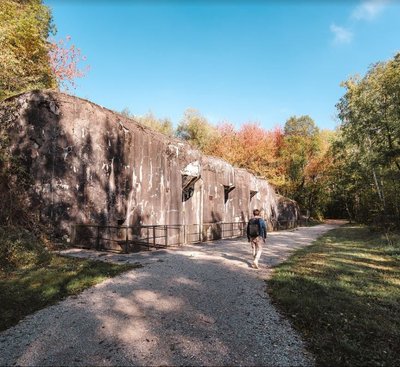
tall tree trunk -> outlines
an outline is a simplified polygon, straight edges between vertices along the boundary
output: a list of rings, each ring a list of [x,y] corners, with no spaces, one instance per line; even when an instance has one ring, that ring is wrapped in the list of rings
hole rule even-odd
[[[385,215],[386,213],[386,206],[385,199],[382,186],[381,188],[380,186],[377,177],[375,169],[373,167],[372,171],[375,185],[377,190],[378,196],[381,202],[382,208]]]

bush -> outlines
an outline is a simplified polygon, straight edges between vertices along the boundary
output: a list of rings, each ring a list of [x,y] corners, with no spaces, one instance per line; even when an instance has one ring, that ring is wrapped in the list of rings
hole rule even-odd
[[[0,227],[0,270],[6,272],[22,268],[31,268],[48,264],[51,259],[51,255],[43,243],[35,237],[32,233],[21,227],[11,226]]]

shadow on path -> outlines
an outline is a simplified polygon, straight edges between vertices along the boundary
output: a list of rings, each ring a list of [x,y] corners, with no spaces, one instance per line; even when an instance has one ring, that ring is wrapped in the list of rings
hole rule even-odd
[[[258,271],[251,268],[251,247],[245,239],[219,241],[203,245],[139,254],[99,254],[94,252],[78,250],[68,251],[76,256],[90,256],[109,261],[140,262],[145,266],[104,282],[62,302],[31,315],[14,327],[0,334],[0,365],[174,365],[236,365],[277,365],[281,366],[312,365],[314,360],[305,350],[303,343],[286,320],[282,318],[271,304],[263,280],[268,274],[270,267],[285,258],[294,249],[308,244],[322,233],[334,227],[332,224],[290,231],[271,233],[260,262],[262,269]]]

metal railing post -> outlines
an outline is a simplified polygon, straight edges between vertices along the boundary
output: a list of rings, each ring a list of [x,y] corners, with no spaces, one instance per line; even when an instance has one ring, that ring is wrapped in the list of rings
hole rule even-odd
[[[96,250],[100,250],[100,236],[99,229],[99,225],[96,226],[97,230],[96,243]]]
[[[125,228],[125,253],[128,253],[128,224]]]
[[[71,244],[74,245],[75,245],[76,229],[76,224],[73,224],[71,230]]]

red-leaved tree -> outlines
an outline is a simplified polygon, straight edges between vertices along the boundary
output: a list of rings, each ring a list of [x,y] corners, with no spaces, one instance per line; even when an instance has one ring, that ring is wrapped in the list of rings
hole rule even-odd
[[[71,36],[68,36],[64,39],[50,42],[50,49],[49,54],[50,60],[50,64],[58,85],[61,89],[69,90],[71,86],[74,90],[76,87],[75,78],[81,78],[85,76],[90,69],[89,65],[83,65],[87,58],[81,54],[81,50],[73,44],[69,44],[71,40]]]

